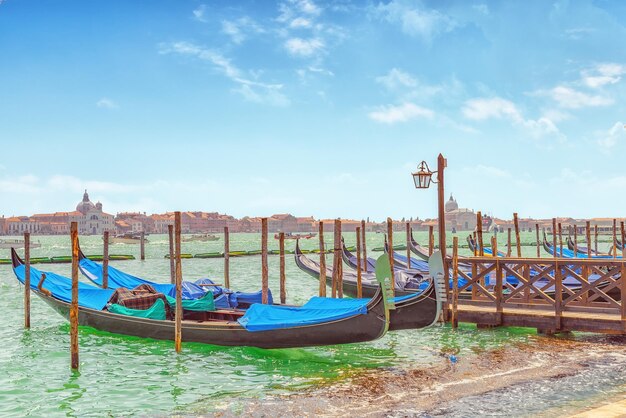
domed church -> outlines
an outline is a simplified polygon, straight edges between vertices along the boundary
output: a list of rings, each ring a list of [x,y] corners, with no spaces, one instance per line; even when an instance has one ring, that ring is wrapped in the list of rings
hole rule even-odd
[[[444,209],[447,228],[458,230],[463,230],[467,231],[472,230],[476,227],[476,215],[473,210],[465,208],[459,208],[457,201],[451,195],[449,200],[445,204]]]
[[[76,209],[81,215],[78,220],[78,224],[79,234],[84,235],[90,235],[101,234],[106,230],[115,231],[114,216],[103,212],[101,202],[94,204],[90,201],[87,190],[85,190],[82,201],[77,204]]]

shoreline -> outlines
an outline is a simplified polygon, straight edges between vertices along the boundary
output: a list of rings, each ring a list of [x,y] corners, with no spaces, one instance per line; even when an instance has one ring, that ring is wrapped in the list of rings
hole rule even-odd
[[[458,364],[453,364],[447,357],[430,367],[425,366],[364,371],[344,381],[332,383],[298,393],[252,400],[241,400],[233,410],[232,405],[214,413],[219,416],[231,416],[253,414],[257,416],[273,415],[288,416],[359,416],[366,417],[455,415],[454,411],[463,411],[466,406],[476,408],[477,400],[494,394],[500,396],[517,387],[543,381],[555,382],[580,375],[599,361],[616,356],[622,356],[625,361],[618,367],[626,367],[626,337],[590,335],[579,335],[575,337],[533,337],[530,341],[492,350],[478,352],[458,359]],[[537,412],[543,416],[567,416],[609,404],[614,400],[602,397],[584,408],[577,404],[550,407]],[[499,412],[503,415],[514,415],[514,411],[503,409]],[[467,415],[473,416],[475,412],[467,411]],[[524,416],[532,415],[525,411]]]

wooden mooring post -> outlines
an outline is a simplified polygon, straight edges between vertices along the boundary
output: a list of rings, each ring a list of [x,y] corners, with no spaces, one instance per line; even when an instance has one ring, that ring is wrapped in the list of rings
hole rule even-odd
[[[478,255],[482,257],[484,256],[484,251],[482,221],[482,215],[481,211],[478,211],[476,217],[477,215],[477,231],[478,247],[479,245],[478,251]]]
[[[109,230],[104,231],[103,238],[103,251],[102,274],[102,288],[107,290],[108,286],[108,281],[109,259]]]
[[[174,225],[170,224],[168,226],[169,248],[170,273],[170,280],[171,284],[175,284],[176,280],[175,260],[174,241]]]
[[[622,253],[622,261],[624,262],[626,259],[626,243],[625,236],[626,238],[625,226],[624,221],[621,221],[620,224],[621,233]],[[622,276],[626,281],[626,276],[622,275]]]
[[[319,243],[320,259],[320,265],[319,288],[319,297],[326,297],[326,259],[324,237],[324,231],[323,222],[320,220],[318,228]]]
[[[175,350],[178,354],[182,349],[182,318],[183,314],[182,303],[182,273],[181,250],[181,212],[176,210],[175,215],[175,278],[176,296],[175,319]]]
[[[536,238],[536,242],[537,258],[540,258],[541,256],[540,236],[539,231],[539,224],[537,223],[535,224]]]
[[[458,292],[459,294],[458,285],[458,236],[453,236],[453,251],[452,258],[453,278],[452,276],[453,284],[452,300],[451,321],[451,325],[453,329],[458,328]]]
[[[70,346],[71,368],[73,370],[79,370],[79,352],[78,329],[78,317],[79,313],[78,304],[78,267],[79,255],[78,232],[78,226],[77,222],[71,222],[70,228],[72,252],[71,280],[72,286],[70,310]]]
[[[557,244],[557,235],[556,218],[552,218],[552,227],[553,247],[553,256],[554,258],[558,257]]]
[[[596,223],[594,226],[594,241],[595,239],[594,245],[594,249],[597,254],[598,250],[598,226]]]
[[[286,302],[286,286],[285,263],[285,236],[284,232],[280,232],[279,237],[279,246],[280,268],[280,303],[284,305]]]
[[[522,258],[520,236],[519,226],[518,215],[519,214],[515,213],[513,214],[514,218],[514,224],[516,241],[517,255],[518,258]]]
[[[356,242],[357,264],[357,298],[362,298],[362,274],[361,269],[362,271],[361,264],[361,235],[360,237],[361,228],[357,226],[356,231]],[[365,260],[365,264],[367,264],[367,260]]]
[[[262,274],[262,304],[269,304],[269,284],[268,261],[268,218],[262,218],[261,256]]]
[[[507,257],[510,257],[512,252],[512,247],[511,249],[512,244],[511,237],[511,227],[507,228],[507,254],[506,252]]]
[[[342,265],[342,258],[341,253],[342,249],[341,238],[341,220],[337,218],[334,222],[334,226],[333,265],[332,292],[332,297],[334,298],[338,297],[343,299]]]
[[[428,246],[429,250],[429,257],[434,251],[434,228],[431,224],[429,227],[429,242]]]
[[[387,219],[387,237],[389,250],[388,251],[388,255],[390,267],[392,274],[394,271],[394,264],[393,251],[394,253],[393,244],[393,222],[392,220],[389,216]],[[393,286],[393,279],[392,281],[392,288]]]
[[[365,260],[364,270],[366,273],[368,272],[366,244],[366,225],[365,220],[362,220],[361,223],[362,244],[363,252],[363,260]]]
[[[577,233],[577,229],[575,225],[574,224],[573,231],[574,241],[575,253],[577,256],[578,248]]]
[[[229,229],[226,225],[224,228],[224,283],[226,288],[230,289],[230,266],[229,261],[230,257],[229,236]]]
[[[563,257],[563,248],[562,229],[562,225],[559,221],[558,226],[558,230],[559,248],[559,257]]]
[[[410,223],[406,221],[406,245],[407,263],[407,267],[411,269],[411,260],[410,239]]]
[[[31,273],[30,250],[30,232],[25,232],[24,235],[25,261],[25,275],[24,298],[24,327],[28,329],[31,325],[30,314],[31,308],[30,310],[31,302],[30,298],[31,284]]]
[[[142,229],[140,236],[140,259],[141,261],[145,261],[145,233]]]
[[[586,236],[587,254],[587,258],[591,258],[592,253],[591,248],[592,248],[591,237],[590,225],[590,221],[586,221]]]
[[[613,254],[613,258],[616,258],[617,256],[617,241],[616,237],[617,231],[617,222],[615,218],[613,220],[612,234],[613,238],[613,245],[612,250]]]

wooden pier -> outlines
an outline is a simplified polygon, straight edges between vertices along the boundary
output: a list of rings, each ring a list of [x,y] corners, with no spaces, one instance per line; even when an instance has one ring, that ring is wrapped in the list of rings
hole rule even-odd
[[[456,256],[453,260],[457,277],[448,298],[451,316],[461,322],[475,323],[480,327],[513,326],[537,328],[539,332],[549,334],[573,331],[582,331],[615,334],[626,334],[626,304],[622,303],[626,297],[626,263],[620,259],[521,258],[505,257],[474,257],[464,258]]]

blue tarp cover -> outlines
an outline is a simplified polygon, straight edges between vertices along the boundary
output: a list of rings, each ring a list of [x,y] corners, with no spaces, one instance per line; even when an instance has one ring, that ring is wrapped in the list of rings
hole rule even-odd
[[[261,292],[246,293],[242,292],[234,292],[226,288],[214,286],[206,287],[200,286],[200,284],[215,284],[212,280],[207,278],[197,280],[194,282],[182,281],[182,298],[185,300],[192,300],[202,298],[209,290],[212,291],[215,299],[215,306],[218,308],[237,308],[239,304],[244,303],[250,304],[261,302]],[[176,294],[175,285],[167,283],[157,283],[128,274],[109,265],[108,276],[109,274],[108,285],[109,289],[115,289],[121,287],[131,289],[143,284],[148,284],[155,288],[156,291],[162,293],[167,296],[174,297]],[[82,258],[79,263],[79,267],[82,273],[93,282],[99,286],[102,286],[102,265],[86,258]],[[268,293],[269,303],[274,303],[270,292]],[[224,298],[219,296],[224,294]]]
[[[115,290],[108,289],[101,289],[85,283],[79,282],[78,289],[78,302],[80,306],[97,310],[102,310],[106,305]],[[70,279],[50,272],[45,272],[46,276],[43,287],[51,292],[52,296],[67,303],[71,303],[71,294],[72,288]],[[41,278],[42,272],[31,266],[31,289],[37,291],[37,286]],[[25,283],[25,266],[21,265],[13,269],[18,280],[23,284]]]
[[[416,269],[420,271],[427,272],[429,271],[429,266],[427,261],[422,260],[411,257],[411,262],[410,269]],[[396,252],[394,252],[393,255],[394,259],[405,264],[406,266],[407,261],[407,257]]]
[[[258,304],[253,304],[238,321],[245,329],[251,332],[290,328],[304,326],[322,324],[358,315],[367,314],[366,302],[355,303],[346,303],[345,306],[325,307],[321,309],[302,307],[288,307]]]

